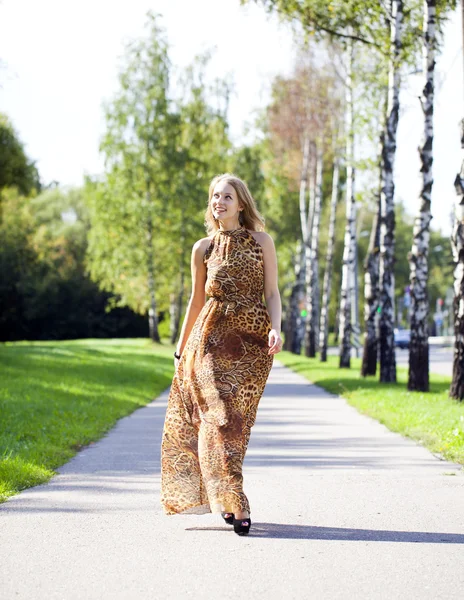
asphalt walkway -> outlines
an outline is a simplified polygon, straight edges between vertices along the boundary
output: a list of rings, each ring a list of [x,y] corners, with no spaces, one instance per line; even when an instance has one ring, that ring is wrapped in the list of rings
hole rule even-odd
[[[342,399],[325,392],[276,363],[262,400],[245,465],[245,488],[251,502],[253,527],[249,537],[240,537],[216,515],[164,517],[159,502],[159,451],[167,394],[124,419],[103,439],[81,451],[48,484],[24,491],[0,507],[0,599],[68,600],[81,599],[278,599],[462,599],[464,587],[464,472],[460,466],[440,460],[421,446],[387,430],[384,426],[360,414]]]

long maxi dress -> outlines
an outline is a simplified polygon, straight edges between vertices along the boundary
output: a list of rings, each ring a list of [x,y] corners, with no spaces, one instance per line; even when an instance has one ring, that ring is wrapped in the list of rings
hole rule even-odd
[[[268,353],[268,335],[271,328],[269,314],[263,302],[264,281],[263,249],[247,229],[241,228],[230,231],[218,230],[212,238],[204,257],[207,273],[205,292],[209,297],[192,328],[174,376],[169,397],[162,440],[161,467],[161,502],[166,514],[250,511],[249,502],[243,490],[242,466],[257,410],[273,361],[273,356]]]

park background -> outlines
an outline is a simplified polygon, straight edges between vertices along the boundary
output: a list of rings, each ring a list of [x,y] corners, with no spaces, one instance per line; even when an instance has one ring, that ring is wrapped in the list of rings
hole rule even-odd
[[[0,4],[1,111],[5,155],[18,160],[1,180],[0,321],[4,378],[2,464],[5,495],[49,477],[55,467],[110,427],[120,417],[149,400],[168,385],[172,371],[170,358],[189,292],[188,258],[193,241],[203,236],[203,219],[209,181],[217,173],[231,170],[247,181],[275,241],[279,260],[279,283],[286,312],[295,281],[295,256],[299,255],[301,150],[293,133],[278,124],[287,123],[289,90],[308,74],[337,100],[328,113],[340,115],[343,95],[334,69],[344,49],[316,39],[304,46],[301,29],[266,13],[258,3],[220,2],[84,2],[74,7],[57,2],[4,2]],[[433,213],[429,260],[430,327],[433,331],[435,306],[444,307],[440,333],[452,334],[453,261],[450,240],[455,192],[452,185],[460,162],[458,121],[462,118],[463,72],[460,10],[450,10],[442,29],[436,66]],[[455,460],[462,460],[464,429],[461,406],[448,400],[449,379],[432,377],[431,393],[412,395],[404,390],[406,374],[399,369],[397,386],[376,385],[359,377],[359,361],[353,361],[351,371],[340,376],[334,355],[325,366],[289,353],[281,358],[331,391],[342,392],[366,411]],[[403,67],[395,171],[396,251],[395,270],[395,326],[408,327],[408,307],[404,305],[410,274],[408,260],[422,183],[417,148],[421,143],[424,119],[418,98],[424,83],[419,56]],[[359,51],[359,78],[354,106],[360,115],[356,132],[357,271],[359,327],[363,329],[363,268],[376,211],[378,113],[384,73],[378,72],[378,90],[369,79],[377,74],[368,52]],[[173,109],[157,122],[159,157],[141,148],[127,151],[124,174],[117,170],[119,153],[126,141],[128,99],[140,80],[149,103],[166,99]],[[344,193],[347,174],[341,167],[329,316],[330,335],[335,336],[342,278],[345,219]],[[321,191],[319,279],[323,280],[329,229],[333,152],[326,150]],[[145,71],[143,61],[136,61],[137,45],[166,57],[169,73]],[[154,184],[147,230],[143,195],[146,164]],[[71,342],[34,344],[32,340],[77,340]],[[87,415],[83,422],[70,424],[74,414]],[[147,252],[154,267],[152,274],[145,266]],[[143,75],[154,74],[152,89]],[[147,338],[160,339],[155,347]]]

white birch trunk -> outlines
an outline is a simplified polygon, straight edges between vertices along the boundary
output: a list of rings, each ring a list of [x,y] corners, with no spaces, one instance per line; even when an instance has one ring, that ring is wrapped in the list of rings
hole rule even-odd
[[[176,341],[179,334],[181,316],[182,316],[185,289],[185,266],[187,249],[186,246],[186,214],[185,203],[181,201],[181,226],[180,245],[181,251],[179,259],[179,287],[177,293],[173,295],[176,298],[174,307],[171,300],[170,313],[170,340],[173,345]]]
[[[175,343],[178,333],[178,325],[180,320],[178,310],[179,303],[178,294],[174,293],[171,293],[170,296],[169,310],[170,324],[170,337],[171,343]]]
[[[149,334],[152,341],[159,343],[160,339],[158,328],[158,323],[155,290],[155,273],[154,264],[153,241],[153,224],[151,215],[148,215],[147,220],[146,246],[147,252],[146,257],[147,261],[148,279],[148,284],[150,303],[150,307],[148,312],[149,320]]]
[[[358,237],[359,223],[357,219],[357,215],[355,215],[355,219],[351,233],[350,241],[352,245],[351,253],[353,257],[353,261],[351,271],[351,278],[352,280],[350,288],[352,297],[351,302],[351,320],[352,326],[351,345],[354,349],[356,358],[357,356],[358,358],[361,345],[360,336],[359,307],[359,292],[358,269],[358,246],[357,241]],[[353,180],[352,187],[352,193],[354,198],[355,190],[355,171],[353,168],[352,175]]]
[[[156,296],[154,251],[153,246],[154,241],[153,230],[153,216],[152,211],[153,205],[151,187],[152,180],[147,167],[149,163],[148,158],[150,154],[148,139],[145,143],[145,149],[146,153],[145,158],[145,197],[147,210],[146,217],[146,254],[145,256],[147,265],[148,279],[149,305],[148,315],[149,321],[149,336],[152,341],[158,343],[161,341],[159,335]]]
[[[352,295],[351,288],[353,280],[354,255],[353,251],[356,247],[356,208],[354,192],[354,169],[353,165],[354,155],[353,103],[353,42],[349,39],[347,52],[348,56],[348,62],[346,86],[346,130],[347,134],[346,147],[346,218],[342,272],[339,334],[340,338],[340,358],[339,367],[344,368],[349,368],[351,355],[352,311]]]
[[[304,258],[309,244],[309,229],[308,225],[309,211],[306,201],[308,182],[308,175],[310,159],[310,137],[306,135],[303,140],[303,153],[300,177],[299,205],[302,248],[301,256],[298,257],[295,267],[295,282],[293,286],[288,308],[285,326],[285,349],[295,353],[299,354],[301,350],[301,320],[299,312],[299,306],[302,294],[304,294],[304,288],[306,276],[306,259]]]
[[[461,123],[461,145],[463,157],[461,167],[461,171],[457,175],[454,184],[458,197],[456,202],[454,224],[451,239],[453,254],[453,258],[455,266],[454,273],[454,328],[455,338],[453,368],[452,380],[449,395],[453,398],[457,399],[461,401],[464,399],[464,118]]]
[[[315,207],[316,188],[317,152],[317,146],[313,141],[312,147],[314,158],[314,164],[309,166],[308,175],[309,173],[308,198],[308,214],[307,216],[308,240],[309,245],[311,245],[311,238],[313,226],[314,213]]]
[[[372,226],[368,252],[364,266],[364,312],[365,332],[363,356],[361,371],[363,377],[370,375],[376,375],[378,355],[378,345],[379,339],[378,332],[379,316],[378,312],[379,304],[379,294],[380,232],[381,210],[382,166],[382,153],[384,132],[382,131],[380,135],[379,144],[379,161],[378,165],[379,183],[376,201],[377,206],[376,214],[373,221]]]
[[[314,198],[312,214],[312,223],[309,266],[307,279],[306,300],[307,312],[305,338],[305,352],[307,357],[312,357],[316,356],[318,336],[319,314],[319,257],[318,252],[320,223],[322,200],[323,149],[321,143],[316,151],[316,175],[314,189]]]
[[[335,229],[339,179],[339,159],[336,155],[334,159],[331,201],[330,210],[328,242],[326,258],[326,265],[323,284],[323,292],[320,316],[319,344],[320,348],[320,362],[327,362],[328,333],[329,325],[329,308],[331,293],[333,263],[335,244]]]
[[[311,247],[312,225],[314,212],[315,192],[315,177],[314,166],[309,160],[308,167],[308,197],[307,220],[306,226],[307,232],[307,237],[305,241],[304,248],[305,279],[304,284],[304,302],[307,313],[305,319],[300,322],[301,328],[298,335],[302,340],[303,346],[303,350],[306,356],[309,356],[309,349],[307,332],[309,324],[308,323],[309,318],[308,305],[308,290],[311,285],[311,279],[312,275],[311,266]],[[315,157],[315,146],[313,143],[313,154]]]
[[[303,154],[301,171],[300,176],[299,206],[300,218],[300,224],[303,243],[307,244],[309,237],[308,219],[309,211],[306,204],[306,191],[307,187],[310,158],[310,138],[305,136],[303,144]]]
[[[461,170],[457,175],[454,183],[457,195],[454,223],[451,239],[455,267],[454,274],[454,327],[455,339],[452,382],[450,389],[450,397],[460,400],[464,400],[464,118],[461,122],[461,143],[462,155]],[[461,0],[461,10],[463,42],[464,45],[464,0]]]
[[[435,40],[436,0],[424,0],[424,71],[426,75],[426,79],[421,100],[424,116],[424,138],[422,146],[419,150],[421,162],[421,169],[423,180],[419,215],[415,219],[413,231],[413,243],[409,257],[410,271],[411,321],[410,325],[411,333],[409,356],[409,366],[408,389],[414,391],[429,391],[429,360],[428,327],[429,304],[428,299],[428,264],[431,212],[431,197],[433,181],[432,167],[433,161],[433,136]]]
[[[300,314],[300,304],[304,296],[304,285],[305,281],[304,272],[304,247],[300,240],[296,250],[295,261],[295,281],[292,288],[285,320],[285,336],[284,349],[296,354],[300,354],[302,341],[301,330],[301,322],[302,318]]]
[[[394,175],[393,171],[396,151],[397,128],[399,115],[400,72],[399,65],[402,44],[403,16],[403,0],[391,0],[391,42],[387,108],[387,119],[382,156],[381,224],[380,231],[380,304],[381,308],[379,330],[380,366],[380,382],[396,382],[396,362],[394,340],[394,289],[395,224],[394,203]]]
[[[361,372],[362,377],[376,374],[377,364],[378,345],[377,330],[377,315],[379,291],[378,289],[379,275],[379,250],[380,228],[380,199],[379,197],[378,207],[378,211],[373,221],[369,246],[368,253],[365,263],[364,282],[364,296],[365,302],[364,307],[365,335],[363,357]]]

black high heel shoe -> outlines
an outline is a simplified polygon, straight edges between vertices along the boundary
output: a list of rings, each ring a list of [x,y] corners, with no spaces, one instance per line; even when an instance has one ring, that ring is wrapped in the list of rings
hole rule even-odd
[[[238,519],[233,519],[234,532],[239,535],[241,536],[248,535],[251,525],[251,520],[248,516],[248,518]]]
[[[233,513],[225,512],[221,512],[221,515],[224,520],[227,524],[233,525],[234,521],[234,515]]]

